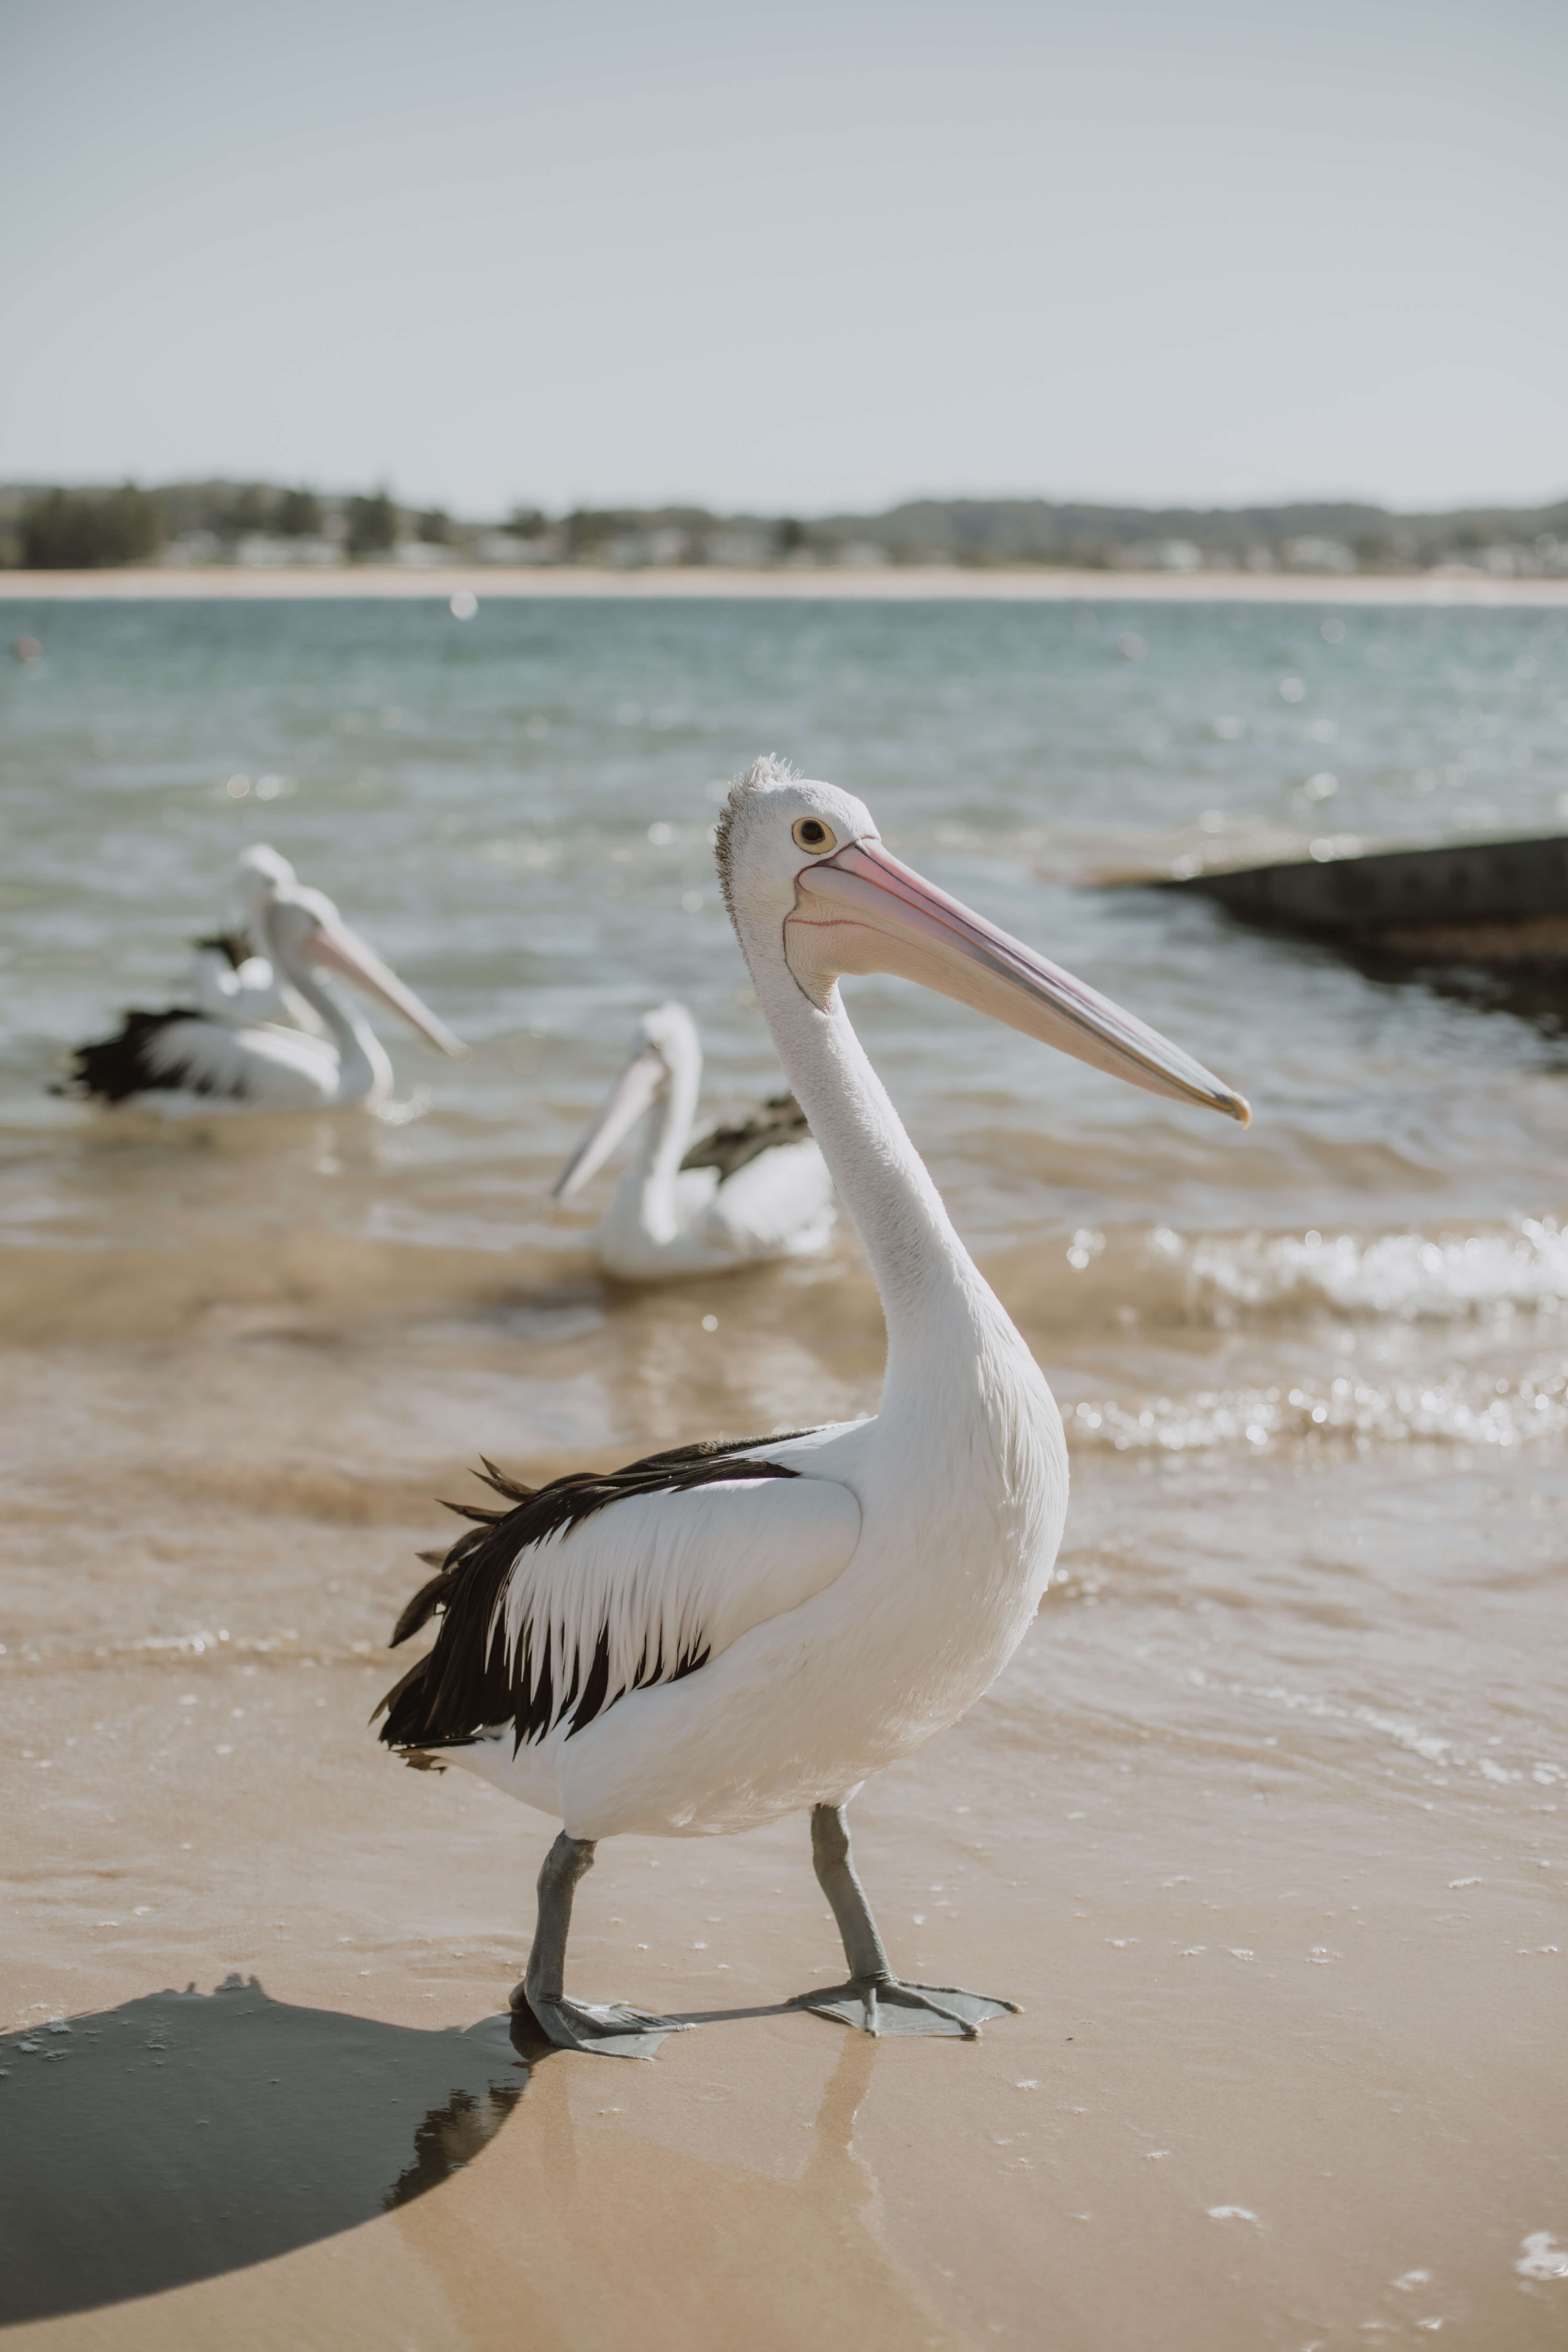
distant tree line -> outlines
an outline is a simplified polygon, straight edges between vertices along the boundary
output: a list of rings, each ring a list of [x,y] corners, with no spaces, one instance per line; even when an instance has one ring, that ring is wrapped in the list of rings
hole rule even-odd
[[[171,538],[195,530],[206,531],[221,543],[257,533],[290,541],[321,536],[324,527],[321,500],[310,489],[276,489],[261,485],[218,485],[205,497],[184,488],[153,492],[128,483],[109,490],[49,488],[23,496],[14,526],[15,561],[30,569],[97,569],[143,562],[156,556]]]
[[[89,569],[168,559],[182,562],[459,561],[629,566],[643,564],[1042,566],[1058,568],[1405,572],[1452,562],[1498,572],[1568,572],[1568,499],[1536,509],[1484,509],[1400,516],[1367,503],[1323,501],[1232,509],[1152,509],[1029,499],[911,500],[879,514],[800,518],[716,514],[698,507],[574,509],[552,520],[539,506],[518,505],[500,522],[457,522],[442,509],[405,509],[385,486],[349,495],[222,480],[117,488],[0,488],[0,562],[37,569]]]
[[[1365,502],[1323,501],[1227,509],[1154,509],[1025,499],[912,500],[877,517],[832,516],[812,527],[817,532],[874,540],[894,562],[942,562],[981,567],[1022,563],[1073,568],[1269,569],[1405,572],[1510,552],[1518,569],[1559,569],[1568,562],[1568,500],[1531,509],[1491,509],[1401,516]]]
[[[163,517],[156,499],[130,483],[107,492],[46,490],[26,502],[20,520],[21,563],[31,569],[88,569],[127,564],[148,559],[158,551],[165,536]]]
[[[197,561],[257,540],[291,543],[332,540],[353,562],[387,556],[408,536],[437,549],[453,544],[458,533],[449,516],[438,508],[405,513],[384,486],[366,494],[328,500],[309,488],[220,482],[174,485],[150,490],[128,483],[111,489],[46,489],[0,494],[0,561],[31,569],[97,569],[148,562],[172,544],[185,542]]]

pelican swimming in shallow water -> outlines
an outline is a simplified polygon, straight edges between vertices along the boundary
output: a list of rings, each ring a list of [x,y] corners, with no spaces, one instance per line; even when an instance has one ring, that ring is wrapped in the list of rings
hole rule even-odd
[[[893,1974],[851,1859],[845,1808],[865,1780],[954,1722],[993,1682],[1031,1624],[1048,1581],[1064,1522],[1068,1481],[1061,1421],[1044,1376],[967,1254],[846,1015],[837,983],[845,973],[899,973],[1159,1095],[1247,1120],[1247,1104],[1184,1053],[911,872],[883,846],[868,808],[848,793],[763,760],[733,789],[718,831],[720,878],[779,1058],[866,1248],[887,1319],[889,1359],[876,1418],[766,1439],[685,1446],[611,1474],[566,1476],[534,1493],[492,1471],[502,1507],[481,1511],[403,1614],[395,1644],[441,1613],[435,1644],[387,1696],[382,1738],[417,1765],[458,1762],[563,1824],[540,1872],[538,1921],[524,1979],[512,1997],[558,2045],[646,2056],[679,2020],[568,1997],[563,1969],[574,1893],[601,1838],[626,1833],[685,1837],[745,1830],[796,1810],[810,1811],[814,1864],[843,1936],[848,1981],[796,1999],[866,2031],[974,2035],[1008,2000],[905,1982]]]
[[[828,1244],[835,1218],[830,1175],[796,1102],[788,1095],[772,1098],[749,1118],[690,1142],[703,1061],[696,1025],[684,1005],[670,1002],[642,1018],[630,1060],[553,1188],[552,1197],[564,1203],[576,1196],[634,1127],[642,1122],[640,1147],[595,1236],[595,1249],[605,1270],[626,1282],[646,1282],[722,1271],[750,1263],[820,1254]]]
[[[289,988],[273,963],[268,926],[278,894],[298,888],[298,878],[292,864],[267,845],[254,845],[243,852],[238,860],[238,882],[245,919],[241,931],[219,934],[196,941],[190,969],[190,984],[196,1010],[205,1017],[242,1027],[258,1023],[289,1022],[315,1034],[321,1033],[321,1020],[297,991]]]
[[[64,1091],[113,1106],[129,1100],[171,1116],[226,1109],[287,1110],[378,1106],[390,1091],[393,1069],[384,1049],[363,1016],[326,976],[334,971],[398,1016],[440,1050],[461,1059],[468,1050],[346,924],[323,893],[297,885],[273,893],[267,919],[274,969],[320,1019],[325,1035],[258,1023],[241,1025],[187,1008],[128,1013],[116,1036],[75,1049],[73,1075]]]

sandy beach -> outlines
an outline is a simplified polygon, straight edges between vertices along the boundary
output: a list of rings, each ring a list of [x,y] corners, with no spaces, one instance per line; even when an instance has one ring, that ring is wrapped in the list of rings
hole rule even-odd
[[[1246,1702],[1219,1737],[1201,1690],[1174,1706],[1135,1660],[1163,1641],[1161,1602],[1121,1594],[1118,1640],[1068,1588],[991,1698],[934,1748],[874,1783],[856,1808],[862,1864],[901,1964],[928,1982],[982,1981],[1023,2003],[978,2043],[873,2043],[780,2004],[839,1973],[832,1928],[809,1873],[803,1822],[710,1844],[616,1841],[584,1889],[574,1951],[579,1986],[701,2020],[649,2065],[511,2049],[497,2012],[525,1954],[531,1882],[552,1830],[464,1776],[404,1772],[367,1738],[387,1622],[439,1520],[429,1495],[467,1491],[463,1456],[408,1458],[455,1404],[486,1450],[508,1433],[503,1350],[476,1349],[365,1330],[322,1343],[299,1310],[221,1318],[204,1341],[12,1355],[6,1386],[9,1545],[22,1642],[7,1679],[8,1902],[25,1932],[5,1967],[3,2311],[25,2347],[332,2347],[393,2341],[415,2352],[839,2347],[1245,2347],[1423,2342],[1423,2322],[1479,2352],[1542,2352],[1559,2340],[1563,2284],[1532,2245],[1563,2214],[1560,1905],[1551,1822],[1483,1780],[1458,1793],[1408,1748],[1371,1768],[1341,1727]],[[1237,1562],[1268,1543],[1275,1575],[1321,1581],[1321,1557],[1389,1511],[1382,1476],[1163,1481],[1156,1508],[1130,1515],[1126,1476],[1081,1465],[1068,1567],[1079,1592],[1124,1541],[1155,1547],[1163,1514],[1225,1519]],[[1509,1479],[1468,1474],[1426,1482],[1454,1565],[1509,1498]],[[740,1340],[686,1399],[693,1426],[757,1410]],[[875,1306],[860,1280],[834,1333],[836,1378],[875,1385]],[[642,1306],[620,1336],[645,1395],[662,1319]],[[1334,1519],[1282,1557],[1277,1531],[1309,1496]],[[1223,1634],[1204,1672],[1254,1676]],[[60,1605],[90,1588],[91,1623]]]
[[[1184,604],[1218,602],[1290,605],[1568,608],[1568,579],[1499,579],[1479,572],[1401,576],[1006,570],[908,566],[870,570],[730,571],[716,567],[625,570],[583,567],[360,567],[334,569],[131,569],[66,572],[0,571],[0,601],[129,599],[443,599],[465,592],[481,598],[756,599],[913,602],[952,600],[1011,603],[1149,602]]]

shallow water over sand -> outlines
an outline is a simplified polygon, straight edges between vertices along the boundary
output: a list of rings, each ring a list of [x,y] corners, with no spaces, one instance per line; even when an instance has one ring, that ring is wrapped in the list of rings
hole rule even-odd
[[[479,1787],[399,1773],[362,1727],[392,1668],[379,1647],[476,1455],[544,1474],[697,1436],[795,1426],[875,1405],[881,1323],[858,1254],[635,1295],[600,1282],[580,1216],[551,1213],[545,1188],[650,1002],[679,993],[702,1024],[715,1112],[769,1089],[773,1067],[708,868],[713,786],[763,747],[864,793],[896,851],[1194,1049],[1254,1101],[1252,1133],[1163,1106],[895,983],[859,983],[851,1009],[971,1246],[1047,1370],[1068,1420],[1076,1491],[1057,1585],[1019,1658],[966,1724],[868,1790],[858,1807],[863,1866],[900,1965],[1022,2000],[976,2052],[927,2044],[858,2056],[819,2019],[733,2021],[668,2046],[656,2069],[551,2060],[470,2172],[348,2237],[355,2295],[416,2292],[420,2346],[510,2341],[531,2294],[538,2340],[618,2343],[638,2311],[652,2341],[1141,2343],[1198,2347],[1441,2341],[1493,2348],[1561,2341],[1568,2287],[1532,2240],[1568,2242],[1561,2132],[1568,1736],[1564,1674],[1568,1066],[1552,1033],[1425,987],[1394,987],[1171,898],[1076,888],[1073,876],[1244,844],[1554,824],[1568,780],[1568,623],[1550,613],[1346,613],[1217,608],[490,606],[462,625],[438,606],[137,607],[29,613],[46,660],[0,679],[8,815],[0,1163],[7,1551],[4,1673],[13,1895],[5,2023],[96,2011],[240,1969],[277,1998],[418,2026],[468,2024],[500,2004],[525,1946],[529,1880],[551,1828]],[[96,1117],[45,1095],[61,1045],[178,994],[182,941],[223,913],[234,850],[275,840],[476,1048],[459,1070],[396,1038],[394,1117],[156,1124]],[[766,2006],[821,1978],[833,1954],[796,1823],[712,1847],[608,1847],[580,1903],[584,1990],[699,2010]],[[545,2181],[599,2298],[585,2333],[496,2238],[497,2213]],[[677,2271],[617,2262],[559,2185],[563,2151],[605,2196],[689,2194],[657,2210]],[[279,2237],[267,2342],[335,2290]],[[158,2304],[166,2342],[211,2340],[213,2281]],[[731,2277],[703,2214],[716,2198],[766,2252]],[[442,2207],[495,2266],[480,2294],[428,2218]],[[798,2284],[833,2249],[850,2326]]]

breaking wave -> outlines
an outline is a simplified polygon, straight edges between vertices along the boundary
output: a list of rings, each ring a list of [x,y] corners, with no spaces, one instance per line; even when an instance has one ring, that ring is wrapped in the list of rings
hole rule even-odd
[[[1204,1239],[1186,1242],[1161,1228],[1151,1237],[1152,1246],[1184,1266],[1194,1297],[1251,1310],[1321,1305],[1342,1314],[1415,1319],[1454,1319],[1502,1309],[1553,1311],[1568,1297],[1568,1239],[1553,1219],[1525,1218],[1509,1229],[1432,1237],[1415,1231],[1363,1240],[1350,1233],[1223,1241]]]
[[[1470,1232],[1358,1234],[1352,1231],[1184,1234],[1165,1224],[1117,1231],[1085,1227],[1043,1251],[1023,1244],[985,1259],[986,1274],[1012,1310],[1036,1328],[1053,1330],[1176,1326],[1222,1330],[1288,1324],[1319,1318],[1405,1324],[1480,1322],[1523,1314],[1550,1316],[1568,1302],[1568,1237],[1553,1217],[1530,1217]]]
[[[1302,1384],[1206,1390],[1178,1397],[1161,1395],[1131,1406],[1110,1398],[1080,1399],[1066,1415],[1069,1442],[1076,1450],[1180,1454],[1237,1446],[1262,1452],[1285,1446],[1351,1442],[1363,1446],[1423,1441],[1506,1449],[1562,1439],[1568,1431],[1568,1367],[1557,1365],[1512,1381],[1454,1372],[1441,1379],[1378,1380],[1347,1375]]]

